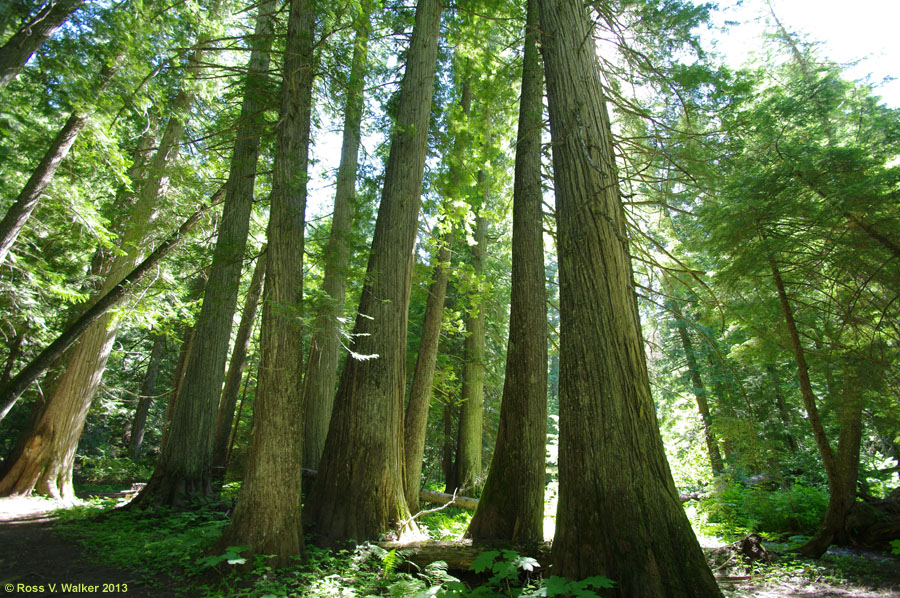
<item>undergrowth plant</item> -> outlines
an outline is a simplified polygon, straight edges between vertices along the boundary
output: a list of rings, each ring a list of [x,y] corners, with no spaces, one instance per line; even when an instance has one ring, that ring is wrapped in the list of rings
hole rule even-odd
[[[795,484],[791,488],[774,490],[731,484],[715,492],[700,504],[699,509],[704,511],[709,531],[730,538],[738,538],[754,532],[771,537],[798,535],[812,535],[817,529],[827,507],[829,493],[826,489]]]

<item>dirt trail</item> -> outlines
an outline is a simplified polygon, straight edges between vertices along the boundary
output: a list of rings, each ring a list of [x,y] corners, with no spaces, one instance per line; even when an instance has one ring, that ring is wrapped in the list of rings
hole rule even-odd
[[[166,580],[150,579],[137,573],[108,566],[96,560],[74,541],[53,532],[51,511],[59,507],[53,501],[35,498],[1,498],[0,503],[0,598],[7,596],[75,596],[82,597],[100,594],[108,596],[165,598],[176,596],[173,590],[163,585]]]

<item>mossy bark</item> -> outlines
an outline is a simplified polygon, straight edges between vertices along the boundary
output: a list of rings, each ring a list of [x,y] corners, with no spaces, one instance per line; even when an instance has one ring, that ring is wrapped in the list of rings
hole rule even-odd
[[[554,574],[574,580],[600,574],[617,581],[609,595],[633,598],[720,597],[720,592],[682,508],[666,458],[651,395],[642,339],[624,214],[617,177],[610,123],[587,9],[583,4],[561,0],[541,0],[540,7],[543,58],[548,92],[557,211],[560,290],[560,391],[559,501],[552,557]]]

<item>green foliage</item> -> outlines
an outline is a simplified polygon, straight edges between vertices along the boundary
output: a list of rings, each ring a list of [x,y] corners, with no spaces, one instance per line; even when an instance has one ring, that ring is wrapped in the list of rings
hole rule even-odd
[[[892,554],[896,554],[900,555],[900,539],[896,540],[891,541],[891,550]]]
[[[104,511],[110,507],[110,501],[91,501],[87,505],[56,511],[59,521],[56,529],[62,534],[75,539],[93,550],[98,551],[103,561],[110,564],[150,574],[170,573],[175,575],[177,570],[194,571],[211,566],[201,558],[219,536],[227,523],[221,512],[220,505],[206,504],[190,510],[178,511],[163,509],[154,512],[129,510]],[[226,558],[239,558],[236,550]],[[103,513],[102,521],[96,518]]]
[[[540,566],[534,558],[521,555],[511,549],[484,551],[474,560],[470,568],[473,572],[492,575],[487,582],[471,591],[461,590],[457,593],[452,587],[446,592],[437,596],[457,596],[461,598],[474,598],[482,596],[505,596],[526,598],[551,597],[593,598],[599,595],[590,588],[599,589],[615,588],[615,582],[603,576],[593,576],[580,581],[569,580],[556,576],[546,578],[532,577]],[[525,575],[525,583],[519,584],[521,574]]]
[[[824,514],[828,501],[828,492],[824,489],[795,484],[789,489],[770,490],[736,484],[730,484],[713,493],[710,497],[701,502],[701,509],[705,512],[712,531],[731,537],[741,537],[751,532],[763,533],[773,536],[784,536],[800,534],[811,535],[815,532]]]
[[[88,483],[113,482],[127,483],[143,482],[149,479],[153,471],[154,461],[150,459],[136,462],[129,458],[102,454],[96,457],[82,456],[80,466],[76,471],[78,480]]]

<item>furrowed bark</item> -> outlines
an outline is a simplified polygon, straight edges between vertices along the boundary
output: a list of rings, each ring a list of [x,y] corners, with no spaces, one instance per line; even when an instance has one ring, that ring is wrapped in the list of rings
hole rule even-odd
[[[285,55],[267,242],[266,291],[260,337],[261,361],[247,463],[235,513],[218,544],[222,548],[232,545],[247,545],[252,555],[264,555],[273,566],[286,566],[305,549],[301,521],[301,478],[303,431],[302,374],[303,328],[302,323],[304,226],[311,109],[314,74],[313,52],[314,48],[315,3],[311,0],[291,0]]]
[[[559,502],[552,554],[554,574],[574,580],[601,574],[617,582],[609,596],[648,598],[721,597],[719,590],[682,507],[665,456],[649,384],[609,118],[593,40],[592,23],[583,4],[564,0],[541,0],[540,7],[543,59],[548,92],[557,211],[560,294],[560,389]]]
[[[276,5],[275,0],[267,0],[259,5],[240,118],[241,125],[237,131],[223,209],[201,310],[196,322],[192,345],[179,395],[174,404],[170,429],[153,475],[148,483],[132,503],[137,508],[147,505],[180,505],[191,495],[207,496],[214,493],[211,474],[214,433],[234,312],[236,308],[241,272],[249,228],[260,136],[265,127],[263,98]]]

